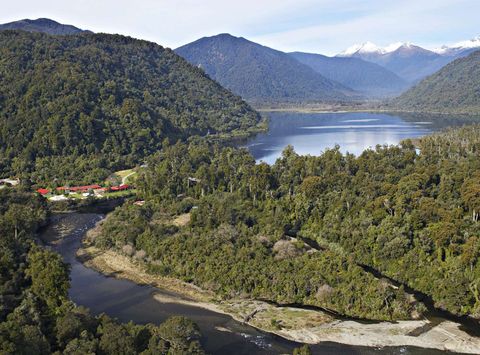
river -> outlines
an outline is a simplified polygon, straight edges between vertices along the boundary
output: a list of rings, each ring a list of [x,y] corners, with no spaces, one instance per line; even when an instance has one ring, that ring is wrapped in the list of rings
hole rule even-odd
[[[454,116],[442,116],[403,114],[365,113],[310,113],[288,112],[270,112],[265,114],[269,117],[269,129],[267,133],[260,134],[249,140],[246,146],[257,161],[263,161],[272,165],[287,145],[292,145],[297,153],[301,155],[318,155],[328,148],[333,148],[337,143],[343,153],[348,152],[357,155],[361,154],[365,149],[373,148],[378,144],[396,144],[407,138],[417,138],[446,127],[462,125],[480,121],[480,119]]]
[[[65,261],[71,265],[71,286],[69,292],[69,296],[75,303],[86,307],[96,314],[105,313],[123,322],[131,321],[142,324],[149,323],[159,324],[169,317],[175,315],[183,315],[195,321],[199,326],[203,336],[201,340],[202,344],[209,354],[274,354],[289,353],[300,344],[286,340],[280,337],[259,331],[249,326],[240,323],[225,315],[195,307],[176,304],[161,304],[152,297],[155,293],[173,294],[148,286],[141,286],[129,281],[106,276],[86,267],[77,260],[75,255],[84,234],[105,216],[101,213],[69,213],[71,214],[56,215],[51,224],[41,232],[41,239],[47,242],[51,247],[62,255]],[[429,350],[411,347],[370,348],[366,347],[350,346],[334,343],[323,343],[311,347],[314,354],[422,354],[430,355],[441,354],[445,353],[437,350]]]

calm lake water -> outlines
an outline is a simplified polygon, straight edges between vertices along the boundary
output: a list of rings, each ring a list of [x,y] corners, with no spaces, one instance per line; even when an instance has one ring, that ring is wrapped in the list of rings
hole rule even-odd
[[[58,238],[62,238],[58,243],[52,244],[52,248],[61,254],[66,262],[71,265],[71,286],[69,292],[69,296],[75,303],[86,307],[96,314],[105,313],[123,322],[131,321],[141,324],[150,323],[159,324],[171,316],[178,315],[186,316],[196,322],[199,326],[203,336],[201,341],[208,354],[248,355],[265,354],[291,354],[293,349],[302,345],[267,333],[261,332],[247,325],[242,324],[225,315],[209,311],[201,308],[176,304],[161,304],[153,298],[154,294],[174,294],[148,286],[141,286],[129,281],[106,276],[86,267],[76,259],[75,254],[85,233],[105,216],[99,213],[72,213],[59,216],[41,233],[42,240],[52,241]],[[402,354],[419,355],[440,355],[443,351],[408,347],[395,347],[375,348],[350,346],[334,343],[322,343],[311,347],[313,354],[359,354],[398,355]]]
[[[272,112],[266,114],[270,119],[268,132],[257,136],[247,142],[246,146],[250,151],[257,161],[263,161],[272,165],[287,145],[292,145],[297,153],[301,155],[320,155],[325,149],[334,147],[338,144],[343,153],[349,152],[359,156],[367,148],[374,148],[378,144],[396,144],[405,139],[420,137],[449,126],[472,123],[473,119],[467,119],[459,117],[447,116],[438,117],[422,115],[400,115],[369,113],[300,113],[290,112],[286,113]]]

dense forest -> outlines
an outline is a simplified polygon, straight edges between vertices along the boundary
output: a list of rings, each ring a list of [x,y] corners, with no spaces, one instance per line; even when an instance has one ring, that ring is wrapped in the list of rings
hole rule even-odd
[[[392,101],[388,107],[406,111],[453,113],[480,113],[480,51],[477,51],[464,58],[458,59],[447,65],[439,71],[425,79],[411,89]]]
[[[20,189],[0,189],[0,354],[103,354],[107,355],[130,354],[203,354],[199,341],[200,337],[198,327],[189,320],[181,317],[173,317],[158,326],[150,325],[120,324],[105,315],[94,317],[84,308],[75,306],[68,298],[69,278],[69,268],[57,253],[38,246],[35,242],[35,232],[39,226],[45,223],[48,216],[48,209],[43,199]]]
[[[395,289],[383,278],[378,279],[363,271],[366,265],[393,279],[430,296],[438,307],[458,315],[480,316],[480,238],[480,126],[471,126],[425,137],[419,142],[420,154],[408,139],[399,146],[379,146],[358,156],[344,155],[336,148],[325,152],[319,157],[298,155],[289,147],[274,165],[256,164],[247,151],[208,145],[204,143],[174,144],[149,159],[149,166],[138,180],[138,187],[147,203],[142,207],[128,204],[116,210],[105,223],[102,235],[95,241],[100,248],[112,248],[144,260],[152,272],[177,277],[214,291],[224,297],[250,297],[278,302],[320,306],[346,315],[376,319],[400,319],[418,316],[422,309],[402,288]],[[172,218],[186,212],[192,217],[186,226],[172,225]]]
[[[0,31],[0,176],[28,177],[35,181],[93,181],[105,177],[110,170],[135,165],[160,148],[166,138],[172,141],[194,135],[244,133],[259,122],[260,116],[240,99],[207,77],[202,70],[195,68],[171,51],[153,43],[117,35],[97,34],[84,34],[68,36],[57,36],[19,31]]]

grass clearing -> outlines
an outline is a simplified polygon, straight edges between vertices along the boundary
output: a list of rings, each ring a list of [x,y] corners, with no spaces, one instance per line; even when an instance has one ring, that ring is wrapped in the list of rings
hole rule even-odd
[[[106,179],[105,183],[108,184],[118,185],[131,183],[136,179],[137,173],[134,168],[130,169],[129,169],[117,171],[113,173]]]
[[[178,216],[172,221],[172,224],[178,227],[182,227],[187,225],[190,221],[191,217],[191,214],[190,213],[186,213]]]

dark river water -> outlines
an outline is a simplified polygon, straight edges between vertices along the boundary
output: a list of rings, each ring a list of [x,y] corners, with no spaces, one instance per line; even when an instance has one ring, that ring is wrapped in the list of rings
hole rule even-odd
[[[201,341],[207,352],[211,354],[279,354],[292,353],[293,349],[301,345],[270,334],[258,331],[251,327],[242,324],[227,316],[195,307],[175,304],[163,304],[156,301],[152,296],[156,293],[168,293],[148,286],[139,286],[132,282],[105,276],[91,269],[87,268],[76,259],[75,254],[86,231],[94,226],[96,222],[105,217],[101,213],[72,213],[64,215],[58,215],[46,229],[41,234],[42,239],[46,241],[52,241],[58,238],[63,238],[57,243],[53,244],[52,248],[60,253],[71,266],[71,287],[69,293],[70,297],[76,304],[86,306],[95,314],[105,313],[123,322],[150,323],[159,324],[169,317],[175,315],[185,316],[196,322],[200,327],[203,337]],[[348,346],[335,343],[323,343],[311,347],[314,354],[423,354],[432,355],[445,353],[437,350],[428,350],[410,347],[391,347],[379,349],[375,348]]]
[[[326,148],[332,148],[338,144],[342,152],[349,152],[359,156],[367,148],[374,148],[378,144],[396,144],[407,138],[417,138],[446,127],[471,123],[476,121],[480,123],[480,119],[450,116],[414,115],[400,115],[373,113],[319,113],[271,112],[266,114],[270,119],[268,132],[258,135],[249,141],[246,145],[256,160],[273,164],[287,145],[292,145],[297,153],[301,155],[320,155]]]

